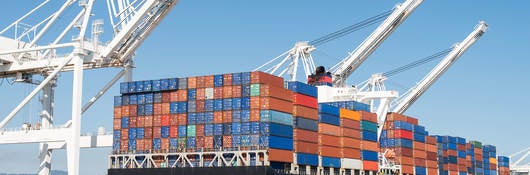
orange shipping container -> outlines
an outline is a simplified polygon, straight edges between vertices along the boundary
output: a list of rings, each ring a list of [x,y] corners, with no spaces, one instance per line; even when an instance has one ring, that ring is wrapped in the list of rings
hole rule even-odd
[[[205,137],[204,140],[204,148],[213,148],[213,136],[207,136],[209,137]]]
[[[223,111],[222,114],[222,122],[225,123],[232,123],[232,111]]]
[[[223,147],[231,147],[232,143],[232,136],[223,136]]]
[[[313,143],[301,141],[294,141],[294,151],[296,152],[303,153],[314,154],[318,154],[318,145],[317,143]]]
[[[259,122],[260,120],[260,110],[258,109],[251,109],[250,112],[250,121],[253,122]]]
[[[204,141],[204,137],[202,136],[198,136],[200,137],[196,137],[196,147],[199,148],[204,148],[204,143],[205,145]]]
[[[215,111],[214,114],[214,121],[212,121],[216,124],[220,124],[223,123],[223,115],[222,111]]]
[[[360,150],[359,149],[349,148],[341,148],[341,157],[344,158],[357,159],[361,159],[360,152]]]
[[[252,72],[250,73],[251,79],[251,83],[254,84],[269,84],[273,86],[279,87],[283,87],[283,82],[284,82],[283,78],[269,74],[262,72],[256,71],[258,72]]]
[[[271,97],[276,98],[287,101],[292,102],[293,98],[293,94],[292,91],[289,90],[279,86],[277,86],[266,84],[261,84],[260,87],[260,96],[263,97]]]
[[[136,150],[140,150],[141,151],[145,150],[144,145],[145,145],[144,143],[144,139],[136,139]]]
[[[178,119],[178,123],[176,123],[180,126],[184,126],[187,125],[187,114],[177,114]]]
[[[363,140],[361,140],[361,150],[375,151],[375,152],[379,151],[379,144],[376,142],[369,141]]]
[[[120,151],[128,151],[128,140],[126,140],[122,139],[120,142]]]
[[[153,126],[161,126],[161,117],[162,119],[161,115],[155,115],[153,118]]]
[[[279,162],[283,162],[292,163],[293,161],[293,153],[292,151],[276,149],[268,149],[269,157],[269,161]]]
[[[169,136],[170,138],[174,138],[178,137],[178,126],[170,126],[170,131]]]
[[[232,93],[233,95],[233,91],[232,86],[223,86],[223,98],[231,98],[233,97]]]
[[[319,146],[319,150],[320,154],[318,155],[330,157],[340,158],[341,154],[341,151],[339,147],[335,147],[329,146],[321,145]]]
[[[437,145],[437,142],[436,137],[432,136],[426,136],[426,142],[424,142],[428,145]]]
[[[225,86],[232,85],[232,74],[223,74],[223,85]]]
[[[179,100],[178,95],[179,97],[179,91],[174,91],[170,92],[170,102],[175,102]]]
[[[417,150],[425,150],[425,143],[414,141],[413,142],[413,148]]]
[[[318,120],[318,109],[311,108],[299,105],[293,105],[293,112],[292,110],[293,116],[310,119],[317,120]]]
[[[116,130],[120,130],[121,128],[121,119],[117,118],[118,119],[113,119],[113,129]]]
[[[360,135],[360,131],[355,129],[343,128],[341,128],[341,132],[340,136],[345,137],[360,139],[361,138]]]
[[[167,138],[162,138],[161,141],[161,149],[167,149],[165,150],[169,149],[170,144],[169,143],[169,139]]]
[[[362,161],[363,163],[363,168],[364,170],[373,171],[377,171],[378,169],[378,162],[376,161],[367,161],[366,160]]]
[[[122,106],[121,109],[121,116],[128,116],[126,117],[130,116],[130,114],[129,105],[125,105],[127,106]]]
[[[467,169],[466,165],[458,165],[458,171],[467,171]],[[491,169],[491,166],[490,168],[491,170],[495,170],[496,169]],[[492,166],[495,167],[497,166]]]
[[[426,160],[426,166],[429,168],[438,168],[438,165],[436,160]]]
[[[254,97],[250,97],[250,109],[260,109],[260,97],[256,96],[252,96]]]
[[[128,116],[130,117],[137,116],[137,105],[129,105],[129,109],[128,107],[129,111],[129,115]]]
[[[450,171],[458,171],[458,166],[455,164],[447,164],[449,172]]]
[[[129,120],[129,128],[134,128],[138,127],[137,124],[137,118],[139,117],[130,117]]]
[[[339,136],[335,136],[322,134],[319,134],[319,145],[324,145],[336,147],[341,147],[341,143],[340,138]]]
[[[161,138],[161,127],[153,127],[153,132],[152,130],[153,135],[153,138]]]
[[[206,91],[205,88],[199,88],[197,89],[196,90],[196,100],[205,100],[206,95]]]
[[[197,77],[188,77],[187,80],[188,89],[193,89],[197,88]]]
[[[196,112],[204,112],[205,108],[204,110],[205,105],[205,101],[203,100],[196,100]]]
[[[137,117],[137,126],[140,127],[145,127],[145,116],[139,116],[141,117]]]
[[[120,133],[121,134],[121,138],[119,139],[123,140],[127,140],[128,138],[128,129],[122,129]]]
[[[170,116],[170,125],[175,126],[173,125],[178,125],[178,114],[173,114],[171,115]]]
[[[293,131],[293,140],[298,141],[302,141],[314,143],[318,143],[318,133],[313,131],[311,131],[295,128]]]
[[[188,101],[188,93],[186,89],[180,89],[182,90],[177,90],[177,91],[178,96],[177,101],[183,102],[181,101]]]
[[[199,124],[195,125],[196,127],[196,136],[203,136],[205,135],[204,124]]]
[[[214,90],[214,99],[219,99],[223,98],[223,87],[215,87]]]
[[[241,95],[242,90],[240,85],[236,85],[238,86],[232,86],[232,95],[234,98],[238,98],[242,96]]]
[[[122,111],[121,107],[114,107],[113,112],[114,112],[113,114],[114,118],[121,118],[122,116]]]
[[[360,117],[360,113],[356,111],[344,109],[342,107],[340,110],[340,118],[344,118],[354,120],[359,121],[361,116]]]
[[[414,172],[414,167],[411,165],[402,165],[402,173],[405,174],[413,174]]]
[[[418,125],[418,119],[411,117],[407,117],[407,122],[413,124],[414,125]]]
[[[413,156],[416,158],[421,158],[425,159],[426,157],[426,152],[422,150],[420,150],[414,149],[413,152]]]
[[[144,138],[147,139],[152,139],[153,135],[153,128],[151,127],[148,127],[144,128]]]
[[[260,98],[260,108],[263,109],[267,109],[274,110],[286,113],[292,113],[293,109],[293,104],[290,102],[279,99],[267,97],[262,97],[264,98]]]
[[[435,145],[426,144],[426,149],[425,150],[429,152],[437,152],[437,146]]]
[[[401,163],[403,165],[411,165],[411,167],[414,163],[414,159],[412,157],[408,157],[400,156],[402,157],[397,157],[398,162],[397,160],[397,162]]]
[[[204,88],[205,86],[205,76],[198,76],[200,77],[196,77],[196,88]]]
[[[418,166],[425,167],[426,165],[426,160],[422,158],[414,158],[414,166]]]
[[[153,125],[153,116],[146,116],[142,117],[144,121],[144,126],[147,127],[152,127]]]
[[[205,87],[214,87],[214,76],[212,75],[208,75],[210,76],[205,76],[204,79],[205,82],[204,83]]]
[[[170,124],[170,115],[161,115],[161,126],[169,126]]]
[[[162,103],[162,109],[161,114],[170,114],[170,103]]]
[[[436,168],[432,167],[433,168],[427,168],[427,174],[430,175],[437,175],[439,171],[437,167]]]
[[[342,147],[347,148],[351,148],[360,149],[361,145],[361,140],[359,138],[355,138],[341,137],[341,141]]]
[[[153,106],[153,113],[154,115],[158,115],[163,114],[161,113],[162,109],[161,103],[154,103]]]
[[[319,133],[328,134],[326,135],[340,136],[340,131],[341,131],[339,126],[332,125],[324,123],[319,123],[318,125]]]

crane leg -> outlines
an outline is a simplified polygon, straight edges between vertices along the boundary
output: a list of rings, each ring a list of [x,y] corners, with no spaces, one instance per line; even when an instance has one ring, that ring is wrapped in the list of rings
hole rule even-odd
[[[42,110],[40,114],[41,120],[41,124],[35,124],[36,129],[47,128],[51,128],[53,125],[53,117],[54,89],[56,85],[56,80],[51,80],[42,90],[43,93],[41,98]],[[40,143],[39,148],[40,156],[39,154],[40,161],[40,165],[38,175],[49,175],[51,170],[51,162],[52,150],[48,148],[48,143]]]
[[[80,141],[81,115],[82,113],[82,95],[83,63],[83,56],[79,54],[74,57],[73,63],[74,61],[73,84],[72,107],[72,124],[70,127],[71,131],[70,136],[67,143],[67,147],[68,175],[79,175],[79,163]]]

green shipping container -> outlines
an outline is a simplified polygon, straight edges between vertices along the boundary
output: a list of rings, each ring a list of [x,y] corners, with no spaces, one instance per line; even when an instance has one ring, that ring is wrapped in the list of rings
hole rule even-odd
[[[372,122],[366,121],[362,121],[361,120],[360,125],[361,130],[375,132],[377,132],[377,124]]]
[[[250,96],[260,96],[260,84],[251,84],[250,87]]]
[[[188,125],[187,128],[187,136],[190,137],[196,137],[196,126],[194,125]]]
[[[470,144],[475,146],[473,147],[475,148],[482,148],[482,143],[478,141],[469,141]]]

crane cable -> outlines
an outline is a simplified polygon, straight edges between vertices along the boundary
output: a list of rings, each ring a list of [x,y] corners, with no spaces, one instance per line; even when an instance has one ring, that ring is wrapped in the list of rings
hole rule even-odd
[[[388,77],[395,75],[408,70],[419,66],[435,60],[439,58],[448,54],[454,48],[450,48],[443,50],[432,55],[415,61],[405,65],[389,71],[383,73],[383,76]]]
[[[309,42],[310,45],[314,45],[315,46],[323,44],[338,38],[349,34],[353,32],[366,27],[374,24],[384,19],[392,13],[392,10],[388,10],[390,11],[387,11],[377,15],[364,20],[358,23],[351,25],[339,30],[321,37],[316,39]]]

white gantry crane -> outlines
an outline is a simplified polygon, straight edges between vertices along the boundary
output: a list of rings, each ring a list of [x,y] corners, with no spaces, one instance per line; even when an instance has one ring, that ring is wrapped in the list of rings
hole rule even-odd
[[[528,159],[530,155],[530,147],[524,149],[509,156],[510,162],[510,166],[509,164],[510,170],[510,174],[513,175],[529,175],[530,173],[530,159]]]
[[[82,114],[115,83],[125,75],[125,81],[131,81],[131,71],[134,52],[151,32],[176,4],[179,0],[106,0],[107,9],[101,9],[101,12],[108,11],[109,21],[113,30],[112,38],[103,41],[104,45],[99,40],[102,33],[103,20],[92,19],[95,0],[64,0],[63,5],[49,0],[44,1],[5,28],[0,31],[0,78],[13,78],[15,82],[38,84],[36,88],[13,109],[0,123],[0,144],[13,144],[40,143],[40,160],[39,175],[50,175],[52,149],[67,149],[68,174],[79,175],[79,147],[112,147],[112,136],[100,130],[98,136],[80,136],[81,120]],[[57,77],[61,72],[73,71],[72,92],[71,119],[66,124],[58,125],[54,124],[54,97]],[[122,70],[92,98],[86,104],[82,106],[83,69],[118,68]],[[40,126],[32,127],[26,123],[22,129],[7,129],[8,124],[35,95],[42,91],[41,101],[42,109],[39,114],[41,119]],[[91,36],[90,40],[87,31],[91,23]],[[42,75],[43,81],[32,79]],[[75,12],[75,16],[68,15]]]
[[[288,75],[289,80],[293,81],[297,79],[298,65],[302,64],[306,79],[315,69],[315,65],[311,53],[316,49],[315,47],[360,29],[378,22],[385,19],[359,46],[342,61],[331,69],[335,69],[334,84],[338,86],[342,86],[346,77],[350,75],[390,34],[424,1],[422,0],[406,0],[404,3],[396,5],[395,9],[380,14],[357,23],[309,42],[305,41],[297,42],[293,48],[285,52],[254,70],[263,70],[268,73],[280,76]]]

